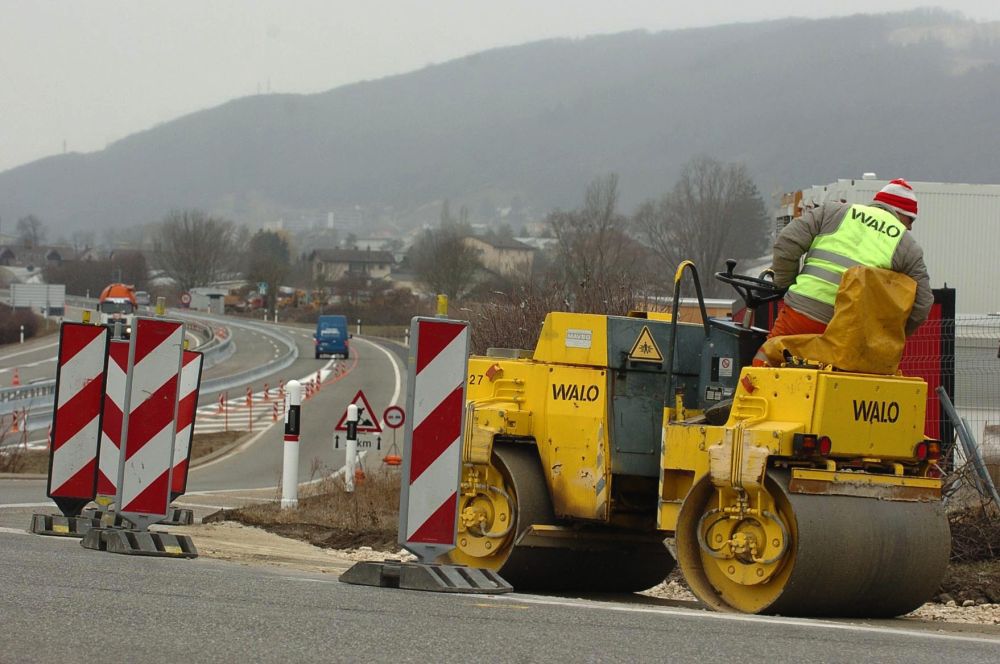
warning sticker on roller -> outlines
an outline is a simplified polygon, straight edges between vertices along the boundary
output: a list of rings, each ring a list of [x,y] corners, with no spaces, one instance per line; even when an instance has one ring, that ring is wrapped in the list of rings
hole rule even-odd
[[[663,356],[653,338],[648,326],[644,326],[629,354],[629,359],[635,362],[642,362],[663,363]]]

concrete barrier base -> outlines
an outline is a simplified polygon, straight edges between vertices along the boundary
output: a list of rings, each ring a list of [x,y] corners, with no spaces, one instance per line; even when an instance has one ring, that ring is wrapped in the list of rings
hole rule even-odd
[[[86,516],[68,517],[61,515],[33,514],[31,528],[32,533],[41,535],[82,538],[91,529],[100,526],[100,521]]]
[[[91,518],[99,519],[103,525],[102,527],[115,528],[132,528],[132,524],[112,510],[105,510],[89,508],[84,510],[83,514]],[[160,525],[192,525],[194,522],[194,515],[192,509],[180,508],[170,506],[166,516],[162,521],[156,522]]]
[[[494,594],[511,592],[513,588],[501,577],[493,571],[453,565],[427,564],[394,560],[386,560],[381,562],[371,561],[358,562],[340,576],[340,581],[351,584],[436,592]]]
[[[194,522],[194,517],[193,510],[184,508],[169,507],[167,517],[157,524],[169,526],[174,525],[182,526],[185,525],[192,525]]]
[[[149,531],[126,530],[115,528],[93,528],[84,537],[80,544],[85,548],[119,554],[179,558],[194,558],[198,556],[198,552],[189,536]]]

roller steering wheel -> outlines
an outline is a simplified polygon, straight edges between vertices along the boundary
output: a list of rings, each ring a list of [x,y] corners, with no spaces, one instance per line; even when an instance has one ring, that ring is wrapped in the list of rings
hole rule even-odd
[[[732,286],[740,295],[748,308],[752,309],[761,304],[773,301],[782,298],[788,288],[778,288],[773,282],[763,278],[737,274],[732,273],[738,261],[729,258],[726,262],[727,271],[714,273],[717,279]]]

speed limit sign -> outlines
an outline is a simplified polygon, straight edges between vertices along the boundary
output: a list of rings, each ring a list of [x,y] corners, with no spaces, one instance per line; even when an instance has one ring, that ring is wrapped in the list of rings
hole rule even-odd
[[[185,307],[191,304],[191,295],[187,292],[183,292],[180,296],[180,303]]]
[[[393,429],[401,427],[405,421],[405,412],[400,406],[390,406],[383,412],[383,419],[386,426]]]

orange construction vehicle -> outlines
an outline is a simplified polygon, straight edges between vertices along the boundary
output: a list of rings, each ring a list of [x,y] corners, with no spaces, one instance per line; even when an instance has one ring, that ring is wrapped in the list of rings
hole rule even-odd
[[[99,297],[98,309],[101,323],[110,327],[114,336],[120,338],[128,338],[131,333],[134,317],[137,307],[134,286],[120,283],[113,283],[104,288]]]

